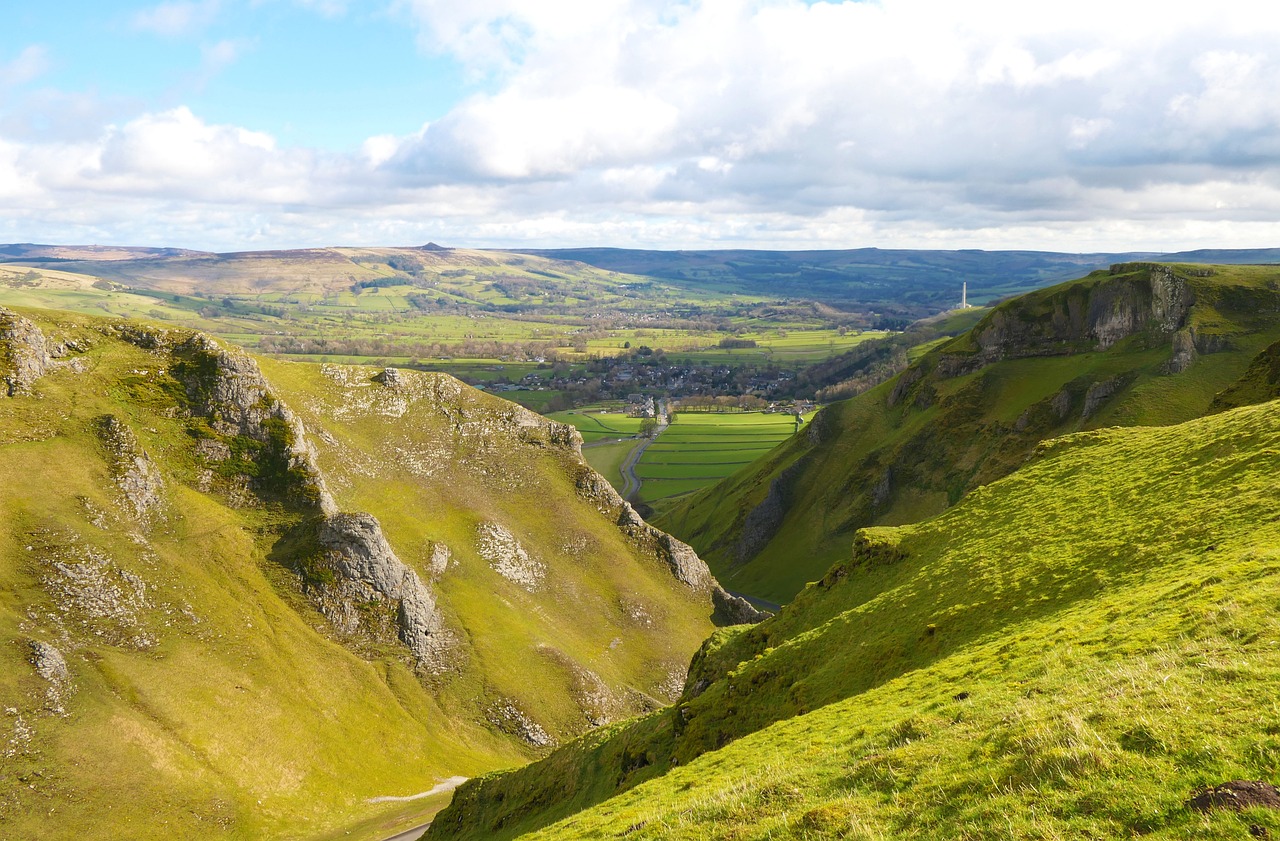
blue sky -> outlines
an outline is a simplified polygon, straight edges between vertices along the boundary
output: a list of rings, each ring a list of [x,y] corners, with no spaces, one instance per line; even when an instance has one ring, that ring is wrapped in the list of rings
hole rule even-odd
[[[185,104],[211,121],[233,123],[272,133],[284,143],[310,145],[335,151],[355,149],[371,134],[406,134],[443,115],[467,93],[482,86],[482,80],[467,80],[461,67],[448,56],[419,48],[411,19],[389,7],[370,3],[325,13],[289,2],[248,2],[141,4],[79,2],[28,4],[8,20],[3,38],[6,59],[33,45],[43,50],[47,71],[26,85],[28,90],[93,91],[105,101],[118,100],[122,117],[139,107],[157,111]],[[168,18],[154,14],[156,8],[175,9]]]
[[[436,242],[481,246],[1037,248],[1076,251],[1280,246],[1280,13],[1255,3],[969,0],[879,0],[872,2],[773,0],[169,0],[165,2],[27,3],[7,12],[0,38],[0,241],[130,243],[216,249]]]

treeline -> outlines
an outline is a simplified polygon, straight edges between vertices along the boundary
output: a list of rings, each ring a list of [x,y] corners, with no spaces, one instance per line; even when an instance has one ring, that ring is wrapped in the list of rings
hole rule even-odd
[[[327,338],[323,337],[265,336],[258,341],[258,349],[269,354],[365,356],[375,357],[404,356],[423,358],[444,358],[449,357],[527,361],[542,359],[553,362],[560,361],[561,355],[570,350],[577,352],[572,343],[563,348],[554,342],[513,342],[471,339],[450,343],[396,340],[392,341],[370,338]]]
[[[768,401],[756,395],[744,394],[743,395],[701,396],[683,397],[671,403],[674,411],[694,413],[731,413],[749,411],[759,411],[768,407]]]

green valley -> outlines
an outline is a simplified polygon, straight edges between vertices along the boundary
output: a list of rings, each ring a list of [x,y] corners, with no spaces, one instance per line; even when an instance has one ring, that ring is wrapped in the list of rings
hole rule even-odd
[[[718,632],[702,646],[675,706],[572,743],[529,767],[467,783],[428,833],[429,838],[835,839],[850,838],[1260,837],[1280,829],[1277,814],[1240,799],[1241,811],[1196,807],[1196,794],[1229,781],[1274,780],[1279,773],[1272,699],[1280,671],[1275,604],[1280,597],[1280,538],[1274,504],[1280,465],[1280,403],[1271,402],[1168,427],[1085,431],[1046,443],[1014,474],[973,491],[945,514],[917,525],[860,530],[843,558],[775,617],[753,627]]]
[[[736,392],[669,399],[656,383],[670,356],[648,345],[618,349],[611,364],[637,394],[540,416],[498,396],[543,395],[522,373],[565,364],[463,359],[492,394],[440,372],[250,355],[190,329],[62,310],[0,308],[0,555],[8,599],[0,607],[7,762],[0,774],[0,827],[33,839],[101,831],[141,838],[181,837],[383,838],[433,817],[429,839],[600,838],[704,839],[1234,837],[1280,832],[1274,717],[1280,531],[1273,511],[1280,462],[1280,267],[1127,262],[987,307],[942,313],[892,333],[853,332],[785,374],[790,389],[840,399],[797,420],[794,400],[766,401],[731,360],[815,339],[720,332],[703,368]],[[4,269],[7,295],[132,306],[151,297],[59,269]],[[649,526],[619,492],[641,480],[634,502],[664,529]],[[782,606],[770,617],[724,588]]]
[[[688,658],[715,623],[751,619],[755,611],[722,591],[689,548],[648,526],[581,458],[577,433],[441,374],[258,360],[191,331],[62,312],[0,309],[0,573],[7,596],[0,608],[5,761],[0,772],[0,824],[6,837],[59,838],[95,833],[138,839],[200,836],[317,838],[363,826],[366,838],[440,806],[442,797],[404,800],[460,777],[521,763],[584,731],[658,707],[678,695]]]

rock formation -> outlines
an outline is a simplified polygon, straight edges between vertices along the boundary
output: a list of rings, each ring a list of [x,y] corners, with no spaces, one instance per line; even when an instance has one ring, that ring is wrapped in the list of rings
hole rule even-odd
[[[7,309],[0,307],[0,379],[3,383],[4,396],[10,397],[29,392],[32,385],[49,371],[55,364],[47,346],[43,332],[32,322]]]
[[[362,620],[354,605],[378,600],[394,607],[398,637],[412,652],[419,665],[429,672],[437,673],[447,668],[453,641],[432,594],[416,573],[399,559],[386,539],[376,518],[368,514],[338,514],[324,518],[319,531],[319,541],[325,553],[325,565],[340,574],[333,583],[308,588],[321,591],[317,594],[322,612],[349,634],[359,631]]]

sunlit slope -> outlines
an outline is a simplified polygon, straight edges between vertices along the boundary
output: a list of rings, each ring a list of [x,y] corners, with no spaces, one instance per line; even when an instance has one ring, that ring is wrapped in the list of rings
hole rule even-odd
[[[732,609],[694,554],[642,523],[581,459],[573,431],[441,375],[273,363],[263,371],[251,357],[192,332],[62,313],[0,310],[0,724],[0,836],[8,838],[129,837],[312,838],[405,806],[369,800],[426,791],[446,778],[519,763],[593,726],[654,708],[678,694],[685,664],[720,615]]]
[[[890,838],[1247,837],[1250,826],[1280,829],[1274,811],[1198,813],[1185,805],[1198,788],[1236,779],[1274,781],[1280,773],[1273,695],[1280,672],[1276,605],[1280,600],[1280,404],[1268,402],[1169,427],[1097,430],[1049,442],[1019,471],[972,493],[946,514],[918,525],[862,531],[849,554],[773,619],[752,628],[716,633],[695,660],[681,701],[670,710],[569,745],[539,764],[469,784],[439,818],[431,838],[518,838],[543,826],[538,838]]]
[[[1123,264],[1076,281],[1025,295],[992,309],[971,331],[932,350],[892,381],[822,411],[808,428],[751,467],[665,512],[657,524],[693,543],[729,588],[783,602],[841,557],[854,531],[861,526],[912,522],[938,513],[973,489],[1018,468],[1039,440],[1079,430],[1118,425],[1178,423],[1209,412],[1216,394],[1237,381],[1260,350],[1280,337],[1280,268],[1257,266],[1175,266]]]

